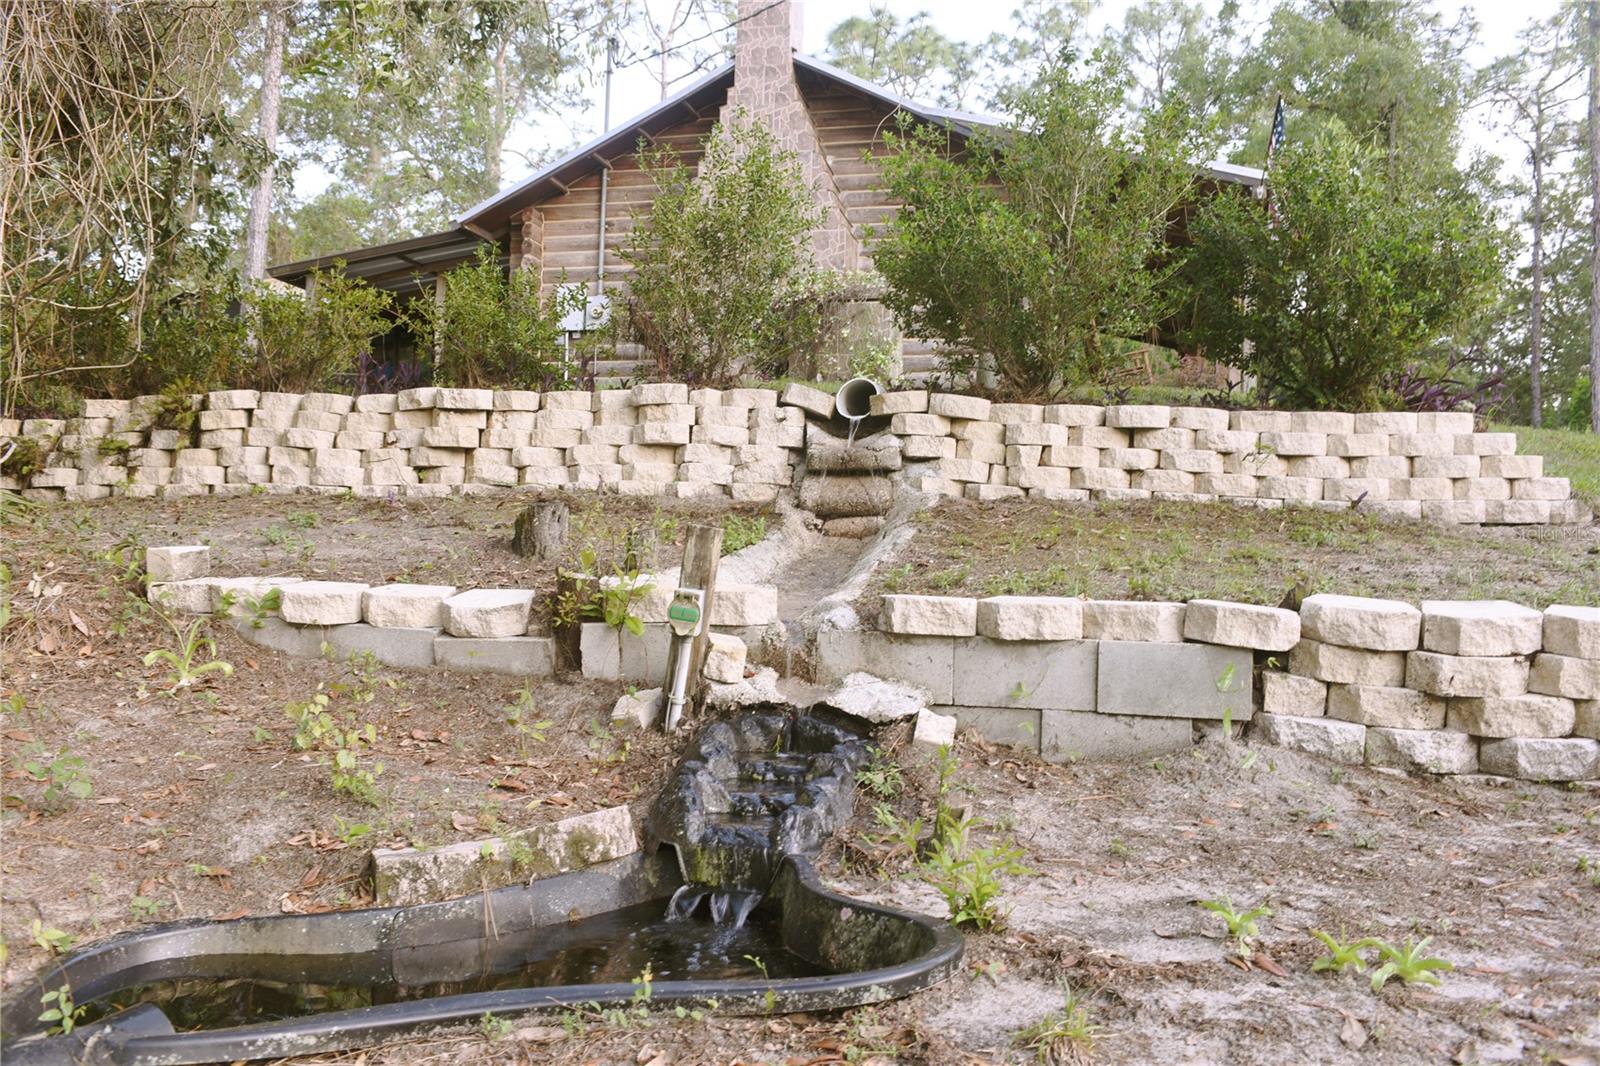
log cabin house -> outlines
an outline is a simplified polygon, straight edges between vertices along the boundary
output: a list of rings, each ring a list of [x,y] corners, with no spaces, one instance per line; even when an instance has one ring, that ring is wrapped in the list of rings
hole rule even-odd
[[[670,145],[688,166],[697,164],[702,142],[719,119],[737,108],[770,128],[782,146],[794,152],[824,220],[811,234],[817,266],[844,272],[871,268],[871,228],[886,221],[896,209],[870,156],[886,151],[881,135],[904,116],[943,127],[957,150],[977,128],[998,120],[909,100],[799,51],[802,0],[739,0],[734,59],[516,184],[463,211],[444,232],[272,267],[272,278],[304,287],[310,274],[343,261],[345,272],[409,298],[441,295],[445,272],[473,258],[486,242],[494,246],[508,270],[539,270],[543,287],[570,283],[610,295],[626,285],[629,266],[619,253],[635,220],[648,214],[655,189],[651,178],[640,169],[635,152],[641,142]],[[919,379],[935,368],[936,356],[932,344],[908,336],[899,343],[905,375]],[[1212,162],[1201,168],[1208,182],[1260,187],[1261,170]],[[631,377],[636,361],[625,348],[617,362],[591,368],[600,380]],[[408,339],[399,330],[383,342],[385,358],[405,358]],[[568,324],[579,331],[605,311],[603,298]]]

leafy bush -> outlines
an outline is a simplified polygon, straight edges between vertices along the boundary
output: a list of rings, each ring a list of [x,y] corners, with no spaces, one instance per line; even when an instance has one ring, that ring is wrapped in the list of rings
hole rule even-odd
[[[768,129],[739,115],[730,124],[718,124],[707,139],[698,172],[667,147],[641,149],[638,160],[658,189],[650,216],[634,228],[622,256],[633,265],[627,311],[628,332],[652,355],[659,378],[714,385],[730,384],[744,371],[786,363],[788,352],[810,342],[818,328],[809,312],[812,263],[807,235],[822,220],[803,181],[795,154],[781,149]]]
[[[1098,51],[1085,67],[1069,51],[1048,67],[1034,87],[1011,95],[1016,130],[975,135],[966,153],[951,159],[945,134],[927,127],[904,127],[886,138],[895,150],[883,163],[890,194],[907,205],[885,229],[873,259],[889,286],[886,299],[906,334],[941,340],[949,350],[944,367],[959,377],[992,371],[998,394],[1014,399],[1049,399],[1078,384],[1100,384],[1116,363],[1111,337],[1142,335],[1175,308],[1166,281],[1177,265],[1168,243],[1169,220],[1195,182],[1190,160],[1201,153],[1191,118],[1174,103],[1143,114],[1132,127],[1119,124],[1127,74],[1114,58]]]
[[[1388,181],[1384,159],[1362,148],[1337,128],[1312,141],[1286,149],[1272,172],[1275,213],[1242,196],[1219,195],[1202,207],[1190,226],[1194,244],[1186,279],[1195,304],[1195,324],[1189,336],[1209,358],[1257,373],[1262,390],[1276,403],[1301,407],[1357,409],[1378,403],[1383,380],[1448,345],[1453,333],[1493,299],[1500,277],[1504,243],[1491,211],[1469,175],[1451,174],[1429,185],[1404,176]]]
[[[561,318],[582,305],[583,295],[576,287],[559,286],[549,296],[541,296],[538,270],[505,271],[491,249],[481,248],[474,261],[447,272],[443,308],[430,299],[415,300],[408,317],[421,349],[434,352],[436,383],[453,386],[545,389],[566,387],[571,384],[562,346]]]
[[[249,295],[247,312],[258,350],[252,387],[273,391],[304,392],[335,385],[340,377],[352,374],[376,337],[388,332],[392,324],[387,314],[392,304],[392,295],[342,273],[342,263],[336,263],[332,271],[312,273],[305,292],[282,291],[262,285]]]
[[[208,276],[196,291],[172,294],[153,318],[147,321],[144,351],[128,370],[126,392],[135,395],[160,393],[178,381],[186,384],[185,392],[200,392],[237,387],[250,371],[248,323],[238,313],[242,293],[233,275]]]

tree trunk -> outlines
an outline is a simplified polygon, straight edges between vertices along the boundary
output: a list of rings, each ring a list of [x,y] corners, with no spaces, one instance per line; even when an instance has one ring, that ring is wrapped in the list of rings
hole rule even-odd
[[[569,528],[570,512],[567,503],[557,500],[535,502],[516,517],[512,545],[515,552],[522,557],[548,561],[559,559],[565,546]]]
[[[1541,339],[1543,300],[1543,270],[1542,237],[1543,233],[1542,136],[1540,128],[1536,124],[1534,147],[1532,153],[1532,181],[1531,217],[1532,231],[1529,344],[1529,377],[1531,400],[1531,425],[1536,428],[1542,426]]]
[[[246,279],[262,279],[266,277],[267,239],[271,213],[283,64],[288,12],[282,0],[272,0],[265,5],[266,39],[258,115],[258,129],[266,154],[266,160],[252,195],[247,224],[243,274]]]
[[[1591,187],[1591,287],[1589,317],[1591,402],[1590,431],[1600,433],[1600,0],[1589,0],[1587,7],[1587,57],[1589,70],[1588,134]]]
[[[492,104],[491,125],[486,155],[486,187],[491,194],[499,190],[501,181],[501,157],[509,123],[507,118],[508,76],[507,54],[510,41],[502,39],[494,54],[494,96]]]

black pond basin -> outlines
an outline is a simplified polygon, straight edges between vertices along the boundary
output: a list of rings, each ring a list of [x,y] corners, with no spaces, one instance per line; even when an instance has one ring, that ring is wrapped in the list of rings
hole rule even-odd
[[[809,856],[849,815],[854,771],[866,754],[863,740],[821,719],[769,711],[707,726],[691,743],[651,816],[650,836],[668,845],[579,871],[442,903],[310,915],[167,924],[106,939],[47,968],[30,984],[13,989],[1,1016],[6,1064],[94,1062],[125,1066],[233,1061],[352,1049],[439,1026],[591,1004],[612,1006],[638,1002],[648,967],[650,1007],[686,1004],[724,1014],[827,1010],[887,1000],[931,986],[957,970],[963,950],[960,935],[943,922],[851,899],[828,890],[817,878]],[[86,1013],[72,1034],[49,1036],[38,1019],[41,995],[64,984]]]

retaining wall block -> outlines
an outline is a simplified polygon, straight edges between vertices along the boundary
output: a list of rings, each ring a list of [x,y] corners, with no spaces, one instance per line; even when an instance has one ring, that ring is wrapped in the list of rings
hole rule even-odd
[[[1289,653],[1289,671],[1294,674],[1328,682],[1394,687],[1406,684],[1407,663],[1405,654],[1395,651],[1372,651],[1325,643],[1303,638]]]
[[[237,618],[233,620],[235,628],[247,641],[280,653],[298,657],[314,658],[321,656],[327,630],[320,627],[307,627],[290,624],[275,616],[269,616],[253,620]]]
[[[363,623],[333,626],[327,629],[323,638],[339,659],[370,653],[379,662],[392,667],[422,668],[435,666],[434,642],[442,631],[435,627],[403,628],[386,626],[382,627]]]
[[[1584,700],[1600,700],[1600,659],[1590,659],[1544,653],[1534,657],[1530,672],[1528,686],[1531,692]]]
[[[977,633],[977,603],[973,598],[898,594],[882,596],[880,629],[888,633],[911,635],[969,637]]]
[[[1168,645],[1137,642],[1100,641],[1098,654],[1096,707],[1100,714],[1170,717],[1197,719],[1221,719],[1226,715],[1239,722],[1250,720],[1254,711],[1252,684],[1253,656],[1246,650],[1199,644]]]
[[[1191,600],[1186,605],[1183,634],[1186,640],[1233,647],[1275,652],[1291,650],[1300,639],[1301,625],[1299,614],[1285,609],[1213,600]]]
[[[362,598],[369,586],[364,583],[324,581],[301,581],[285,587],[280,594],[280,614],[285,621],[296,624],[326,626],[356,623],[362,621]]]
[[[1600,608],[1563,605],[1552,605],[1545,610],[1543,620],[1543,647],[1545,651],[1561,655],[1600,660]]]
[[[1068,764],[1084,759],[1115,758],[1130,759],[1189,749],[1193,744],[1193,726],[1188,719],[1179,718],[1108,715],[1072,710],[1048,709],[1041,712],[1040,755],[1048,762]]]
[[[152,547],[147,549],[145,563],[147,583],[176,582],[205,577],[209,574],[210,560],[210,547],[203,546],[178,546]]]
[[[948,704],[959,702],[953,698],[954,659],[956,643],[947,638],[901,636],[863,630],[847,630],[828,627],[818,631],[816,643],[818,679],[823,683],[837,683],[852,674],[862,672],[916,686],[927,694],[931,703]]]
[[[1403,687],[1334,684],[1330,686],[1326,713],[1328,717],[1375,727],[1408,730],[1439,730],[1445,726],[1447,706],[1445,699]]]
[[[401,583],[368,588],[362,596],[362,615],[365,622],[373,627],[418,629],[423,628],[443,628],[446,620],[445,601],[456,594],[456,586]]]
[[[1008,641],[1052,641],[1081,639],[1083,632],[1083,601],[1076,597],[994,596],[978,600],[976,621],[978,634],[992,639]]]
[[[640,849],[628,807],[620,806],[569,817],[561,821],[479,841],[468,841],[426,849],[373,849],[375,901],[381,906],[411,905],[456,897],[494,887],[527,882],[529,878],[550,876],[629,855]]]
[[[939,712],[953,715],[960,727],[973,729],[988,740],[1014,747],[1037,754],[1041,749],[1041,713],[1040,709],[1021,707],[982,707],[959,705],[936,706]]]
[[[1304,717],[1319,717],[1325,714],[1329,684],[1313,678],[1275,671],[1263,671],[1260,675],[1263,713]]]
[[[1424,651],[1413,651],[1406,656],[1404,686],[1435,695],[1453,697],[1511,697],[1527,692],[1529,665],[1528,659],[1517,657],[1481,657],[1453,656]]]
[[[732,684],[743,680],[748,648],[743,640],[727,634],[711,633],[709,637],[709,647],[704,663],[703,673],[709,680]]]
[[[178,612],[196,614],[206,614],[212,611],[212,590],[211,579],[202,577],[172,582],[154,582],[147,585],[146,599],[151,603],[168,612]]]
[[[954,716],[940,714],[923,707],[916,716],[912,740],[913,745],[936,750],[941,747],[954,744],[957,720]]]
[[[1179,643],[1183,640],[1185,605],[1180,603],[1134,601],[1089,600],[1084,603],[1084,636],[1090,639]]]
[[[526,633],[533,594],[532,590],[510,589],[481,589],[457,594],[444,601],[446,630],[451,636],[487,638],[520,636]]]
[[[1305,717],[1262,714],[1253,721],[1252,732],[1266,743],[1328,758],[1345,763],[1362,763],[1365,758],[1367,726],[1321,717]]]
[[[1576,736],[1600,740],[1600,700],[1575,700],[1575,720],[1572,732]]]
[[[524,636],[491,638],[465,638],[441,635],[434,640],[433,653],[437,665],[461,671],[502,674],[516,676],[549,676],[555,672],[555,647],[552,638],[537,636]]]
[[[1503,739],[1484,740],[1480,745],[1479,762],[1482,771],[1516,778],[1550,781],[1573,781],[1590,780],[1600,777],[1600,741],[1583,738],[1560,739],[1515,737]]]
[[[620,680],[635,683],[660,683],[666,678],[673,636],[667,626],[646,624],[642,634],[636,635],[600,622],[583,623],[580,634],[580,650],[583,676],[608,680]]]
[[[1421,607],[1423,619],[1422,648],[1429,651],[1462,656],[1496,656],[1525,655],[1538,651],[1542,643],[1543,615],[1538,611],[1503,600],[1468,601],[1446,601],[1424,600]]]
[[[1368,728],[1366,735],[1366,763],[1371,766],[1437,774],[1456,774],[1475,773],[1478,768],[1478,741],[1470,735],[1434,729],[1389,728],[1373,726]]]
[[[1572,732],[1575,721],[1575,707],[1573,701],[1559,697],[1529,694],[1515,696],[1458,698],[1449,701],[1448,723],[1451,730],[1492,738],[1529,737],[1556,738],[1565,736]]]
[[[1001,642],[979,637],[968,640],[949,642],[953,649],[952,698],[933,701],[969,706],[1094,710],[1097,705],[1097,682],[1100,655],[1096,641]]]
[[[1402,601],[1326,594],[1318,594],[1305,598],[1300,609],[1302,632],[1306,637],[1323,643],[1376,651],[1409,651],[1418,647],[1423,614],[1415,607]]]

